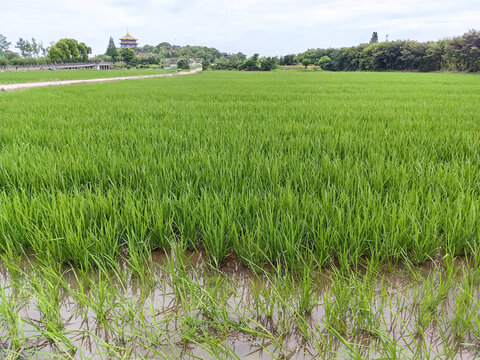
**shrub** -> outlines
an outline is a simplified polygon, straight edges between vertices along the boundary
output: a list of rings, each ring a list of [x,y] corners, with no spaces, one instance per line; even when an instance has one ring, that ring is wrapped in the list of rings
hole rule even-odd
[[[190,66],[187,60],[183,59],[180,59],[177,63],[177,68],[180,69],[184,69],[189,70],[190,68]]]

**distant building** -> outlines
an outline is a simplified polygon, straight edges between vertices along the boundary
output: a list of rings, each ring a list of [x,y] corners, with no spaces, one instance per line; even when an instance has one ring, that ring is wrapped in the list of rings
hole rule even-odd
[[[9,50],[5,50],[4,53],[5,55],[9,55],[16,56],[20,57],[20,54],[17,53]]]
[[[127,34],[123,37],[120,40],[120,47],[123,48],[134,48],[138,46],[138,44],[137,39],[131,36],[127,29]]]
[[[21,56],[17,53],[12,51],[6,50],[4,52],[0,51],[0,58],[4,58],[8,56],[9,55],[11,57],[19,57]]]

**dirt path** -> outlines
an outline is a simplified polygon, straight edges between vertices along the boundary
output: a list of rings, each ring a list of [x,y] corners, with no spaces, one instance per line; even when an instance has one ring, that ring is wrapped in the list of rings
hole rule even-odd
[[[0,91],[7,91],[30,88],[51,86],[55,86],[77,84],[108,82],[125,80],[138,79],[154,78],[165,77],[169,77],[193,74],[203,71],[201,68],[185,72],[170,74],[144,75],[107,78],[86,79],[82,80],[63,80],[59,81],[37,82],[28,83],[10,84],[0,84]]]

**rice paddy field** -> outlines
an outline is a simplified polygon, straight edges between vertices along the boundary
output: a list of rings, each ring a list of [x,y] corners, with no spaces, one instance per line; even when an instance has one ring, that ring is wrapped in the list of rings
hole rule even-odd
[[[269,73],[209,72],[181,77],[44,88],[0,93],[0,356],[11,359],[477,359],[480,355],[480,77],[464,74],[350,73],[278,71]]]
[[[170,71],[171,70],[155,69],[129,69],[105,70],[83,69],[85,70],[61,70],[51,71],[47,70],[39,71],[16,71],[0,72],[0,84],[10,84],[36,82],[67,80],[79,80],[101,78],[107,78],[129,76],[162,74]]]

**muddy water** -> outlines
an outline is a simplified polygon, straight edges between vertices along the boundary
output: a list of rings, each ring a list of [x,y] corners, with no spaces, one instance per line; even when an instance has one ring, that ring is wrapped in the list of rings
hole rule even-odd
[[[296,323],[296,315],[290,310],[298,300],[292,291],[282,305],[275,302],[275,278],[256,276],[232,255],[222,266],[221,273],[211,269],[204,263],[201,253],[187,253],[186,274],[177,269],[167,270],[175,261],[174,256],[155,251],[152,255],[151,277],[142,282],[141,278],[131,273],[125,263],[119,263],[117,274],[110,272],[108,277],[101,277],[96,271],[83,276],[71,268],[62,268],[62,282],[38,270],[34,259],[24,259],[15,273],[22,273],[15,276],[4,265],[0,266],[0,283],[6,296],[2,301],[14,301],[20,322],[17,326],[23,331],[17,352],[24,358],[51,359],[53,354],[72,359],[138,358],[161,359],[201,359],[232,358],[264,360],[271,359],[308,359],[329,358],[350,359],[354,353],[364,358],[385,358],[388,345],[401,358],[443,358],[474,359],[478,357],[478,340],[468,330],[463,339],[458,339],[453,332],[452,321],[461,280],[461,270],[456,275],[449,290],[427,315],[433,318],[425,324],[423,337],[418,332],[421,304],[427,301],[445,279],[444,269],[433,261],[416,269],[414,274],[401,267],[381,271],[376,277],[369,310],[376,315],[378,329],[384,330],[381,336],[371,328],[367,331],[359,330],[355,317],[361,307],[350,302],[345,311],[346,333],[332,333],[326,323],[328,319],[326,300],[335,304],[338,293],[332,281],[332,275],[328,270],[318,276],[315,282],[313,311],[305,318],[311,330],[308,338],[304,336]],[[221,280],[221,288],[215,300],[224,305],[230,321],[249,320],[249,329],[259,329],[258,335],[232,326],[228,332],[219,332],[207,321],[215,316],[199,310],[198,301],[208,301],[208,297],[200,296],[186,306],[181,297],[211,286],[210,276]],[[6,308],[3,303],[0,315],[0,356],[7,354],[3,349],[12,349],[12,336],[5,321]],[[58,314],[62,338],[52,341],[47,323],[54,312]],[[199,287],[182,287],[185,275]],[[213,352],[210,340],[204,340],[210,336],[217,339],[217,346]],[[461,269],[468,266],[459,259],[454,267]],[[352,300],[356,295],[357,287],[347,296]],[[477,303],[479,291],[476,287],[473,304]],[[58,312],[47,310],[50,303]],[[150,336],[157,333],[157,343]],[[55,285],[50,287],[45,285],[45,281]],[[191,336],[187,341],[184,334]],[[354,286],[346,282],[344,286]]]

